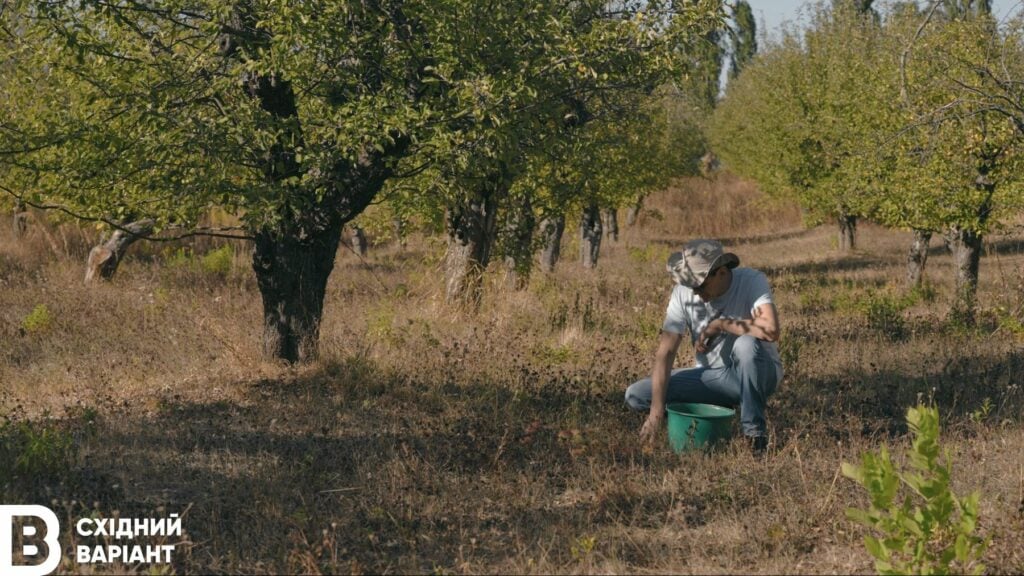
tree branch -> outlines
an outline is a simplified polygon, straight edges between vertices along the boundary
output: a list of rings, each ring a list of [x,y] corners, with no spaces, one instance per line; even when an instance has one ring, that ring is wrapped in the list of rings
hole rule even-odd
[[[919,39],[928,24],[936,12],[941,2],[937,0],[933,0],[928,13],[917,29],[914,36],[900,55],[899,69],[900,75],[900,96],[904,103],[908,105],[908,99],[906,71],[906,62],[915,42]]]
[[[77,220],[87,222],[98,222],[106,224],[117,230],[136,236],[140,239],[157,242],[167,242],[180,240],[185,238],[201,236],[241,240],[254,240],[254,235],[230,234],[226,232],[246,230],[244,227],[198,227],[179,234],[168,236],[142,235],[123,224],[105,217],[96,217],[78,213],[64,206],[55,204],[43,204],[32,201],[0,184],[0,190],[29,206],[42,210],[51,210],[63,213]],[[173,227],[168,230],[177,228]]]

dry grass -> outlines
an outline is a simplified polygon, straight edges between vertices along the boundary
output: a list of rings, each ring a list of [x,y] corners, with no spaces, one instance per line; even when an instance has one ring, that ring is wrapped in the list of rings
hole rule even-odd
[[[537,273],[526,292],[509,292],[495,278],[479,314],[452,313],[441,303],[440,244],[433,238],[414,238],[407,247],[377,246],[365,263],[343,249],[330,282],[321,362],[293,369],[263,362],[258,356],[259,298],[241,247],[226,275],[187,262],[169,266],[167,247],[137,247],[112,285],[84,288],[81,263],[91,235],[78,233],[58,252],[39,232],[18,243],[0,226],[0,409],[8,420],[0,448],[14,451],[17,426],[66,440],[24,472],[7,475],[2,502],[54,504],[62,516],[109,515],[144,517],[184,511],[189,542],[174,556],[177,573],[507,572],[522,573],[870,573],[873,564],[861,545],[863,531],[845,519],[843,509],[867,503],[860,489],[838,474],[839,464],[881,444],[906,445],[904,411],[921,397],[936,402],[944,419],[944,441],[953,449],[955,490],[983,492],[981,529],[994,540],[985,560],[993,572],[1024,572],[1024,445],[1021,334],[1008,319],[1020,310],[1024,239],[996,237],[982,266],[983,327],[961,330],[943,321],[951,261],[936,240],[928,271],[935,301],[918,300],[887,316],[884,303],[898,301],[907,234],[864,225],[858,252],[838,254],[831,229],[803,230],[794,207],[767,203],[748,184],[693,180],[651,198],[637,228],[625,229],[619,242],[605,245],[598,270],[585,273],[570,257],[549,277]],[[744,262],[770,273],[782,313],[787,379],[769,405],[773,456],[758,462],[737,445],[712,455],[673,455],[666,446],[646,453],[634,444],[641,418],[623,405],[624,386],[647,373],[670,286],[662,262],[686,238],[721,236]],[[22,321],[41,303],[50,311],[47,325],[26,332]],[[576,255],[575,238],[568,234],[563,254]],[[113,566],[109,571],[145,571],[147,567]],[[977,411],[987,398],[991,409],[983,419]],[[85,572],[68,558],[62,569]]]

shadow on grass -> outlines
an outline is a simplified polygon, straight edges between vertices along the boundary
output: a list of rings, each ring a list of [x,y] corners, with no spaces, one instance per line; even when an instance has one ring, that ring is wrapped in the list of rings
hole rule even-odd
[[[984,255],[987,256],[996,254],[1001,255],[1007,255],[1024,254],[1024,238],[1017,237],[1015,238],[1001,238],[985,242]],[[942,250],[947,250],[943,245]]]
[[[907,433],[905,415],[908,408],[919,403],[932,403],[938,407],[945,424],[961,428],[982,412],[988,423],[998,424],[1005,420],[1018,422],[1024,409],[1024,394],[1019,383],[1019,375],[1024,368],[1024,356],[1015,352],[997,356],[962,357],[938,363],[929,370],[916,370],[914,363],[908,362],[905,368],[896,370],[861,369],[826,376],[804,377],[799,374],[789,375],[772,401],[771,416],[775,427],[785,435],[813,429],[823,431],[835,440],[848,440],[852,437],[898,436]]]
[[[386,372],[365,361],[326,365],[303,375],[238,384],[245,394],[234,401],[197,402],[165,397],[151,413],[127,409],[93,419],[94,434],[76,439],[77,454],[50,468],[30,470],[2,488],[5,501],[50,504],[56,497],[74,518],[117,510],[121,517],[159,517],[188,509],[183,525],[196,548],[175,562],[180,572],[316,572],[453,570],[460,559],[510,558],[509,543],[574,539],[597,522],[614,523],[623,509],[644,511],[667,503],[621,491],[602,505],[551,504],[584,469],[619,466],[644,454],[589,437],[591,431],[623,428],[614,438],[635,436],[634,423],[622,408],[621,394],[603,395],[590,390],[541,386],[533,390],[462,383],[433,384]],[[73,432],[81,424],[68,418],[60,425]]]
[[[731,246],[741,247],[745,245],[755,245],[786,241],[805,237],[810,235],[815,232],[816,228],[805,228],[784,232],[746,236],[721,237],[717,239],[724,244],[727,248]]]
[[[237,384],[241,395],[230,401],[198,402],[169,397],[149,412],[129,409],[90,418],[91,433],[80,435],[81,417],[62,424],[75,440],[79,456],[62,467],[41,469],[3,487],[5,501],[48,504],[55,498],[80,504],[64,504],[70,516],[83,517],[92,510],[129,517],[156,517],[189,510],[182,522],[194,547],[175,558],[178,572],[294,572],[477,571],[513,560],[517,553],[549,542],[552,565],[573,566],[580,536],[610,530],[661,528],[669,521],[697,527],[716,515],[733,514],[756,503],[757,491],[738,491],[715,484],[689,486],[680,494],[638,488],[627,480],[639,472],[660,474],[706,461],[697,456],[692,463],[643,453],[635,445],[637,418],[623,406],[621,390],[597,391],[560,380],[530,388],[507,383],[431,382],[428,374],[414,376],[385,372],[367,360],[326,364],[302,374]],[[1020,355],[959,361],[917,375],[900,372],[853,372],[816,379],[793,378],[773,400],[770,416],[782,443],[809,424],[836,438],[904,434],[903,414],[919,395],[932,396],[947,420],[962,419],[986,397],[1002,412],[1019,414],[1021,397],[1007,386],[1024,366]],[[620,557],[637,567],[655,563],[650,547],[623,544]]]
[[[990,240],[986,239],[984,243],[983,256],[1001,255],[1002,256],[1024,254],[1024,238],[1018,237],[1002,237]],[[950,250],[941,239],[938,243],[932,243],[929,247],[928,252],[929,256],[941,256],[950,254]]]
[[[820,261],[814,261],[782,266],[770,266],[758,267],[770,277],[776,277],[788,275],[807,276],[824,276],[838,272],[850,272],[872,268],[888,266],[899,263],[899,259],[893,258],[885,258],[873,255],[863,254],[854,254]]]
[[[775,233],[744,236],[716,237],[714,239],[722,243],[727,250],[736,247],[741,247],[745,245],[757,245],[769,243],[786,241],[805,237],[812,234],[816,229],[808,228]],[[653,244],[669,246],[677,250],[688,241],[695,239],[695,237],[688,237],[682,238],[672,237],[670,238],[656,238],[649,241]]]

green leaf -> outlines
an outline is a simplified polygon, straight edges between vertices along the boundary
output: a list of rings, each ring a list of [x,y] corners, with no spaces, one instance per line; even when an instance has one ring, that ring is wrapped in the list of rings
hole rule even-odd
[[[858,466],[843,462],[841,465],[841,470],[843,475],[863,485],[865,482],[865,476],[862,468]]]
[[[889,559],[890,555],[889,551],[880,540],[871,536],[865,536],[865,545],[868,552],[876,559],[886,561]]]
[[[967,536],[963,534],[957,535],[954,548],[955,552],[955,558],[961,562],[966,562],[969,560],[970,546]]]

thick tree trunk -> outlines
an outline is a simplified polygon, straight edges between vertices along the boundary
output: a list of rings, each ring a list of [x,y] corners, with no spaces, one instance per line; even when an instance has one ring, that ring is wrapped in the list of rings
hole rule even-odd
[[[975,184],[976,191],[984,194],[982,201],[978,203],[975,214],[976,227],[969,229],[959,226],[951,227],[946,236],[946,245],[952,250],[955,276],[954,297],[950,313],[952,320],[970,326],[975,324],[976,298],[981,254],[983,243],[983,233],[978,231],[984,229],[991,215],[992,201],[995,190],[995,184],[989,176],[994,167],[995,157],[990,157],[979,166]]]
[[[846,252],[856,249],[856,235],[857,217],[843,213],[838,216],[837,220],[839,231],[839,246],[841,251]]]
[[[405,249],[407,245],[407,242],[405,232],[405,223],[401,217],[396,216],[391,219],[392,230],[400,248]]]
[[[262,230],[256,233],[253,264],[262,298],[264,315],[263,352],[267,357],[283,359],[289,362],[301,362],[313,359],[318,355],[319,333],[327,281],[333,268],[341,233],[342,224],[336,217],[325,223],[300,225],[288,223],[278,228]]]
[[[617,216],[617,210],[615,208],[602,210],[602,218],[605,236],[613,242],[617,242],[619,230]]]
[[[24,236],[27,230],[29,213],[24,202],[18,200],[15,204],[15,208],[13,216],[13,231],[16,239]]]
[[[253,265],[263,301],[264,315],[263,349],[267,356],[293,362],[316,358],[326,284],[333,267],[344,224],[363,212],[393,173],[394,161],[407,154],[411,141],[410,137],[396,129],[388,133],[391,143],[380,146],[365,145],[353,155],[338,153],[334,163],[309,167],[299,161],[299,152],[305,145],[294,92],[287,78],[274,74],[259,73],[267,66],[254,66],[242,76],[241,87],[273,120],[274,142],[255,144],[252,153],[259,159],[266,184],[288,186],[285,202],[276,209],[277,224],[270,227],[259,227],[251,232],[255,241]],[[237,2],[219,43],[221,55],[252,63],[273,39],[260,27],[250,2]],[[415,77],[409,79],[410,96],[415,97],[422,83]],[[396,26],[396,33],[402,38],[414,32],[415,26]],[[309,175],[310,187],[301,187],[283,183],[302,181]],[[396,18],[402,17],[400,11],[390,14]],[[339,151],[347,145],[338,142]]]
[[[565,216],[560,214],[556,216],[550,216],[544,219],[540,226],[543,239],[543,248],[540,259],[541,268],[545,272],[549,273],[553,272],[560,256],[560,246],[565,227]]]
[[[642,211],[644,200],[644,196],[640,196],[633,205],[631,205],[627,211],[626,218],[626,225],[631,227],[635,225],[638,219],[641,209]]]
[[[913,289],[919,288],[922,284],[924,269],[927,261],[929,244],[932,234],[931,230],[923,230],[915,229],[913,239],[907,257],[907,278],[908,286]]]
[[[513,290],[523,290],[528,286],[532,267],[532,253],[533,237],[536,226],[536,222],[529,196],[525,196],[516,200],[507,212],[502,237],[502,249],[506,271],[506,282]]]
[[[716,155],[712,152],[708,152],[702,156],[700,160],[700,170],[702,178],[710,178],[719,167],[720,163]]]
[[[361,257],[365,257],[367,253],[367,240],[364,232],[362,228],[358,226],[352,226],[351,233],[351,244],[354,252]]]
[[[580,248],[581,259],[583,267],[589,269],[596,268],[599,256],[602,233],[602,227],[600,211],[595,204],[591,204],[584,211],[581,219],[580,228],[581,239]]]
[[[26,234],[28,226],[28,220],[29,212],[16,212],[13,216],[13,230],[16,238],[21,238]]]
[[[144,219],[124,225],[122,229],[118,229],[105,241],[92,248],[88,256],[84,282],[90,283],[97,279],[110,280],[115,274],[128,248],[142,236],[150,234],[154,227],[154,221],[150,219]]]
[[[446,213],[446,223],[448,243],[445,261],[446,291],[446,301],[450,304],[463,305],[473,309],[477,308],[482,300],[483,280],[484,272],[489,262],[496,226],[496,203],[493,195],[488,194],[471,200],[460,206],[449,207]]]
[[[951,318],[967,325],[974,325],[977,286],[983,238],[979,233],[954,227],[948,233],[947,242],[953,254],[954,271],[955,275],[954,298],[951,310]]]

